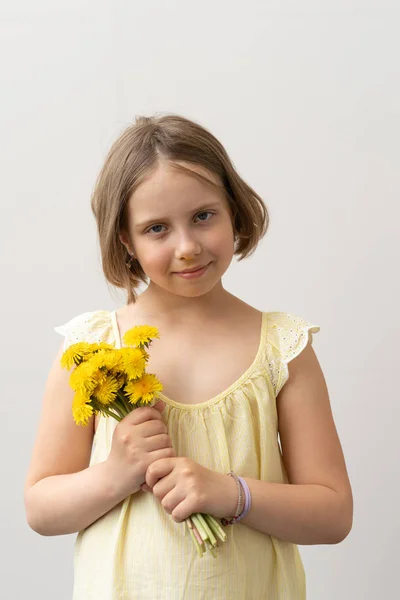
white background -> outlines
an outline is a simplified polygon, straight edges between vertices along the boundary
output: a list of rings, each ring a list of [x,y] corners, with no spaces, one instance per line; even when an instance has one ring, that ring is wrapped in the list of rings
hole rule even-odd
[[[341,545],[300,548],[306,568],[309,600],[394,598],[398,594],[399,546],[399,399],[397,373],[399,354],[399,208],[400,6],[396,0],[209,1],[58,0],[10,1],[1,3],[1,197],[0,242],[2,279],[1,308],[1,530],[0,597],[9,600],[32,598],[66,600],[71,598],[73,536],[47,538],[30,531],[24,518],[23,487],[40,412],[41,399],[48,370],[62,339],[52,330],[83,311],[114,308],[126,302],[123,293],[111,295],[102,275],[94,221],[89,203],[94,182],[110,144],[137,114],[175,112],[201,122],[224,143],[240,174],[263,196],[271,213],[270,231],[253,258],[232,266],[224,281],[228,289],[260,309],[290,311],[322,326],[314,346],[324,370],[354,492],[355,512],[353,532]]]

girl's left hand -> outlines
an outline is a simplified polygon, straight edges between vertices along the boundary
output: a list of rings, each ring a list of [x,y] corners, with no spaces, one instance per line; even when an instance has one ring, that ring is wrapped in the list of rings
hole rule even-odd
[[[151,491],[161,502],[164,509],[177,522],[181,522],[194,513],[210,514],[218,518],[234,516],[237,507],[238,495],[236,482],[232,477],[214,472],[186,457],[172,457],[155,461],[148,468],[146,474],[146,484],[142,485],[142,491]]]

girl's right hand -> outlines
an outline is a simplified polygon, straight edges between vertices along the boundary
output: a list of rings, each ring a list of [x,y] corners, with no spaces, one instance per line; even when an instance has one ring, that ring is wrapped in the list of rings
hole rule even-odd
[[[165,405],[159,401],[154,407],[140,407],[135,409],[117,424],[113,434],[111,450],[107,462],[110,468],[111,479],[116,487],[116,493],[121,494],[125,497],[136,492],[145,481],[146,471],[150,464],[159,459],[176,456],[165,424],[162,420],[161,413]]]

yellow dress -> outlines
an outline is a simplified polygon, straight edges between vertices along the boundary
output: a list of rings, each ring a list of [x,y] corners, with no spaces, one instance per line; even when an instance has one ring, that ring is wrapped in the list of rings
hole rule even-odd
[[[219,547],[217,559],[208,554],[198,557],[185,524],[176,524],[151,494],[140,491],[125,500],[77,535],[74,556],[74,600],[304,600],[306,596],[304,569],[297,546],[252,529],[240,523],[226,527],[227,541]],[[208,401],[195,405],[183,405],[163,396],[166,406],[163,416],[177,454],[189,457],[208,468],[224,474],[232,470],[240,476],[279,483],[288,483],[278,440],[276,396],[288,378],[288,363],[302,351],[319,328],[289,313],[264,312],[259,347],[253,363],[241,377],[222,393]],[[102,341],[121,346],[115,311],[98,310],[79,315],[55,330],[65,336],[64,348],[78,341]],[[90,465],[105,461],[109,454],[116,420],[101,417],[94,439]]]

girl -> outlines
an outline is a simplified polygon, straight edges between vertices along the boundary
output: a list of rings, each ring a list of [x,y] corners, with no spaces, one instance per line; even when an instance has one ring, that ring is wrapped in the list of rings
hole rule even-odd
[[[28,524],[42,536],[76,533],[74,600],[262,600],[304,600],[305,578],[297,544],[335,544],[347,537],[352,525],[352,493],[323,375],[312,346],[312,336],[319,328],[294,315],[280,312],[261,312],[226,291],[221,280],[235,254],[240,260],[253,252],[268,226],[268,214],[261,198],[240,178],[222,145],[208,131],[192,121],[176,116],[140,118],[113,144],[98,179],[91,203],[98,227],[104,274],[110,283],[127,291],[127,304],[116,311],[97,310],[78,315],[56,331],[66,336],[47,378],[41,422],[26,483],[25,500]],[[137,323],[157,326],[161,338],[152,344],[148,369],[160,378],[165,388],[156,407],[137,408],[120,423],[97,415],[91,427],[77,427],[71,417],[72,395],[68,374],[59,364],[63,349],[78,341],[104,341],[120,347],[125,332]],[[227,541],[219,547],[217,559],[208,554],[199,559],[183,521],[195,511],[227,519]],[[142,281],[148,286],[138,295],[137,290]]]

